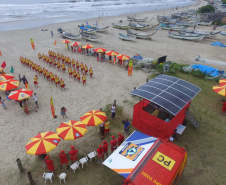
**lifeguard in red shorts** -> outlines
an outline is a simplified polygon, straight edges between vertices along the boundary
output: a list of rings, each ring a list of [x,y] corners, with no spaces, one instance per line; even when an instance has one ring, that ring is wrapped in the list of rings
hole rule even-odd
[[[76,66],[78,71],[79,69],[80,64],[79,63],[77,59]]]
[[[65,66],[65,64],[63,62],[61,66],[63,73],[64,73],[66,69]]]
[[[75,68],[75,61],[76,60],[72,59],[72,67]]]
[[[71,60],[69,56],[68,59],[68,66],[71,66]]]
[[[43,59],[42,58],[42,56],[39,52],[38,55],[39,60]]]
[[[77,78],[77,73],[75,69],[73,71],[73,75],[75,81]]]
[[[103,157],[106,153],[107,158],[108,156],[108,145],[107,141],[104,140],[103,143],[103,153],[104,151]]]
[[[60,90],[65,89],[65,84],[63,80],[62,81],[62,77],[60,81],[61,88],[62,89]]]
[[[99,145],[99,148],[97,150],[97,156],[99,160],[100,163],[101,159],[103,162],[104,152],[102,148],[102,145]]]
[[[93,75],[93,71],[91,66],[89,70],[90,76],[91,79]]]
[[[54,168],[53,162],[50,158],[49,160],[49,156],[48,154],[45,158],[45,162],[47,166],[47,168],[50,172],[54,172],[55,169]]]
[[[86,64],[85,64],[84,68],[85,72],[86,75],[88,72],[88,68]]]
[[[65,59],[63,54],[61,54],[61,59],[64,64],[64,61]]]
[[[38,88],[38,77],[39,76],[35,75],[34,80],[34,86]]]
[[[117,149],[117,140],[116,140],[114,135],[112,135],[112,141],[110,142],[111,148],[111,153],[113,153],[113,151]]]
[[[66,154],[64,150],[62,150],[59,155],[60,159],[60,167],[62,170],[62,164],[66,164],[67,165],[67,169],[69,169],[68,160],[66,156]]]
[[[79,84],[80,82],[80,74],[78,70],[77,74],[77,78]]]
[[[50,74],[48,70],[46,70],[46,77],[48,81],[50,78]]]
[[[81,70],[82,73],[84,69],[84,66],[82,62],[81,62],[80,66]]]
[[[69,77],[72,77],[72,68],[70,66],[68,69]]]
[[[69,147],[72,149],[69,151],[69,155],[72,163],[76,162],[77,158],[78,149],[77,151],[77,148],[76,150],[74,146]]]
[[[119,146],[123,143],[124,139],[124,136],[120,133],[118,133],[119,137],[118,138],[118,146]]]
[[[55,82],[56,88],[59,84],[59,78],[56,74],[55,76]]]
[[[68,60],[67,56],[64,57],[65,65],[68,65]]]
[[[86,77],[84,73],[82,77],[83,82],[83,86],[86,85]]]
[[[51,71],[50,73],[50,77],[51,83],[54,82],[55,82],[55,78],[53,73]]]
[[[59,61],[57,61],[57,69],[60,70],[61,65]]]

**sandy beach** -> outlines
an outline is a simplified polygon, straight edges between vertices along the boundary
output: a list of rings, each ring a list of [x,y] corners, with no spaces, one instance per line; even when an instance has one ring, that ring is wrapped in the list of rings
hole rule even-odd
[[[8,74],[13,65],[15,78],[18,79],[18,74],[26,76],[28,80],[30,89],[37,93],[39,108],[37,112],[32,112],[27,116],[20,107],[19,104],[13,101],[6,100],[5,102],[7,109],[0,108],[1,143],[0,144],[0,181],[3,180],[7,184],[5,180],[7,172],[17,171],[16,159],[19,158],[23,161],[27,160],[30,165],[35,160],[35,156],[26,154],[25,146],[29,139],[41,132],[50,131],[55,132],[60,123],[67,120],[60,117],[60,108],[64,106],[68,109],[67,115],[69,120],[78,120],[85,113],[93,109],[104,108],[106,104],[112,103],[115,99],[118,105],[122,106],[126,116],[132,119],[133,107],[122,103],[125,99],[134,102],[134,100],[129,94],[133,89],[145,83],[147,78],[150,74],[146,73],[141,70],[134,70],[132,76],[128,76],[127,71],[123,68],[111,64],[107,61],[103,62],[96,61],[96,57],[89,56],[85,56],[66,50],[65,45],[60,42],[64,39],[57,32],[57,28],[69,29],[74,34],[78,33],[78,25],[85,24],[85,20],[50,25],[43,27],[29,29],[0,32],[0,48],[2,55],[0,58],[0,64],[5,60],[7,66],[5,70]],[[180,63],[191,64],[196,64],[194,57],[198,54],[207,59],[226,62],[225,57],[225,48],[216,47],[209,45],[215,41],[219,41],[226,44],[226,37],[218,35],[216,39],[207,39],[200,42],[185,41],[176,39],[169,38],[166,30],[159,30],[155,35],[151,41],[138,39],[134,42],[129,42],[123,41],[118,38],[118,33],[126,33],[126,31],[116,29],[111,26],[112,22],[116,23],[121,20],[127,25],[127,15],[133,15],[131,14],[112,17],[103,17],[100,22],[100,26],[110,26],[108,33],[96,33],[101,36],[100,42],[96,43],[88,42],[82,39],[79,40],[83,45],[88,44],[94,45],[94,48],[101,47],[131,56],[139,54],[146,58],[156,58],[167,55],[167,60]],[[84,63],[93,68],[94,74],[92,79],[87,76],[87,85],[85,86],[69,77],[67,72],[64,74],[53,67],[48,66],[46,63],[38,60],[38,53],[47,55],[49,50],[59,53]],[[33,79],[36,73],[24,66],[20,62],[20,55],[27,58],[46,68],[64,79],[66,86],[66,90],[62,91],[41,76],[38,77],[39,88],[34,88]],[[79,152],[86,154],[82,146],[82,142],[90,138],[89,132],[95,132],[95,128],[91,128],[84,137],[78,140],[74,141],[61,142],[56,149],[51,152],[51,154],[58,154],[62,149],[69,148],[70,145],[74,144],[79,147]],[[153,17],[152,24],[157,24],[156,15],[168,15],[173,12],[171,8],[170,10],[163,10],[139,13],[137,16],[142,17],[148,16],[149,20]],[[51,114],[50,101],[52,95],[58,117],[54,120]],[[226,70],[226,65],[216,64],[210,65],[221,70]],[[196,30],[206,30],[210,31],[213,27],[204,27],[198,26]],[[36,50],[31,49],[30,38],[34,39]],[[30,97],[29,103],[34,106],[34,101]],[[95,23],[96,19],[89,19],[89,23]],[[1,90],[0,94],[5,100],[5,94]],[[176,11],[182,11],[188,8],[180,8]],[[18,88],[24,88],[23,82]],[[52,38],[50,32],[52,30],[54,35]],[[94,146],[91,151],[95,150],[97,146]],[[41,31],[41,29],[48,29],[48,31]],[[57,45],[53,44],[56,39]],[[191,9],[197,7],[195,4]],[[156,30],[152,30],[148,32],[153,32]],[[8,184],[13,184],[8,181]]]

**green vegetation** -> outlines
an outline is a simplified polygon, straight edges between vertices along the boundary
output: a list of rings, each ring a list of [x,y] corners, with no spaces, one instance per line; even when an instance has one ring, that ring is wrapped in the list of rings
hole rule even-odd
[[[226,0],[222,0],[222,4],[226,4]]]
[[[226,25],[226,23],[218,22],[219,21],[214,21],[213,20],[212,25],[216,24],[217,26],[221,26]]]
[[[203,6],[198,9],[197,13],[214,13],[215,12],[215,8],[211,5],[205,5],[207,6]]]

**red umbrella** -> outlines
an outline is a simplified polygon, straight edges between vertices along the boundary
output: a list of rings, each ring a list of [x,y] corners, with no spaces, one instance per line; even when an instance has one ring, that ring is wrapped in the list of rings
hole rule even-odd
[[[10,80],[8,79],[13,79],[15,77],[13,75],[9,74],[4,74],[0,75],[0,82],[3,81]]]
[[[219,82],[220,86],[226,86],[226,79],[221,79]]]
[[[120,53],[113,51],[109,51],[111,52],[107,52],[106,55],[112,56],[116,56]]]
[[[76,46],[81,45],[81,43],[80,42],[76,42],[71,45]]]
[[[20,89],[19,90],[13,91],[9,94],[8,98],[10,99],[17,100],[15,101],[20,100],[26,99],[32,96],[33,92],[32,90]]]
[[[94,47],[94,45],[88,45],[90,44],[82,46],[83,49],[89,49]]]
[[[125,55],[121,55],[117,56],[118,59],[123,60],[129,60],[131,58],[129,56]]]
[[[5,80],[7,81],[0,82],[0,90],[6,91],[17,88],[19,85],[19,81],[15,80]]]
[[[107,49],[99,47],[99,48],[94,49],[94,51],[100,53],[98,52],[103,52],[107,51]]]
[[[61,40],[61,43],[65,43],[66,44],[71,43],[71,42],[67,40],[63,40],[62,42]]]

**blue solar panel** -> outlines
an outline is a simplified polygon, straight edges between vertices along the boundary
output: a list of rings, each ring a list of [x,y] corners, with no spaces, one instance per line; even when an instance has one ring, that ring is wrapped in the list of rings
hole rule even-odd
[[[199,93],[201,89],[198,87],[186,81],[173,77],[166,75],[160,75],[145,84],[130,93],[130,94],[138,96],[148,100],[156,104],[170,112],[171,114],[176,115],[180,110],[184,108],[184,106],[188,103]]]

